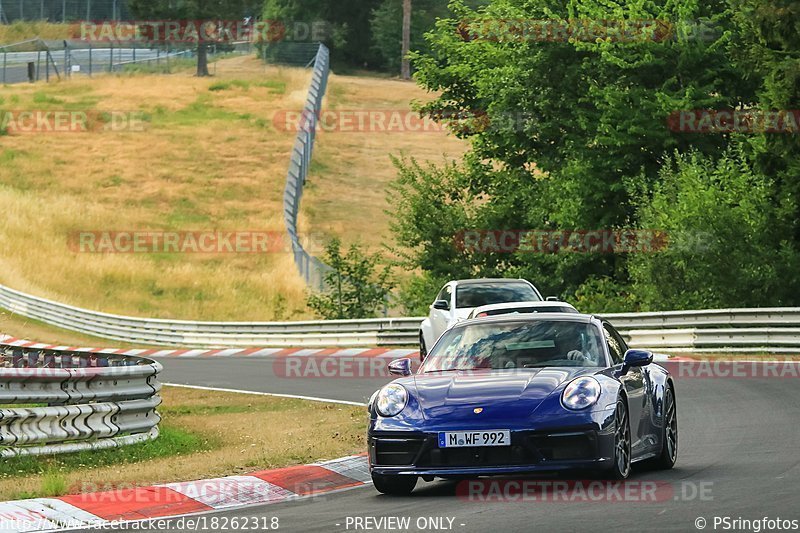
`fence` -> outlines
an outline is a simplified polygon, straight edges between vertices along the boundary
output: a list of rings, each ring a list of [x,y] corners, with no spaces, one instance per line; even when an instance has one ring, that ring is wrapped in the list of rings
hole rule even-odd
[[[0,83],[5,84],[18,83],[28,81],[39,81],[44,78],[48,82],[51,75],[60,79],[64,72],[63,65],[59,66],[47,43],[40,39],[37,38],[13,44],[0,46]]]
[[[62,453],[118,447],[157,438],[160,419],[156,409],[160,403],[158,373],[163,369],[159,363],[141,358],[116,355],[92,354],[55,350],[29,350],[0,344],[0,453],[0,457]]]
[[[297,220],[303,190],[307,177],[313,152],[316,130],[316,120],[320,113],[330,71],[330,56],[328,48],[322,44],[318,44],[316,53],[312,78],[300,122],[298,126],[298,132],[291,155],[284,194],[284,217],[287,230],[292,246],[295,264],[309,286],[320,289],[324,289],[324,276],[329,267],[304,249],[298,237]]]
[[[52,76],[57,78],[111,72],[119,72],[135,66],[146,66],[160,72],[170,72],[178,59],[186,59],[195,57],[195,47],[188,43],[182,46],[166,43],[159,45],[133,42],[117,43],[93,43],[75,40],[61,41],[47,41],[37,38],[26,41],[0,46],[0,84],[9,84],[33,81],[49,81]],[[252,45],[248,42],[237,42],[223,45],[209,45],[208,52],[210,58],[228,53],[247,54],[252,53]]]
[[[82,20],[113,20],[128,19],[132,17],[126,0],[0,0],[0,23],[8,24],[22,20],[36,21],[63,22]]]
[[[200,322],[135,318],[91,311],[24,294],[0,285],[0,306],[14,313],[66,329],[112,340],[156,345],[202,347],[262,346],[289,347],[355,347],[412,346],[417,344],[419,327],[422,317],[324,321],[287,322]],[[800,353],[800,308],[766,308],[615,314],[605,315],[628,339],[631,346],[684,353],[698,352],[765,353]]]

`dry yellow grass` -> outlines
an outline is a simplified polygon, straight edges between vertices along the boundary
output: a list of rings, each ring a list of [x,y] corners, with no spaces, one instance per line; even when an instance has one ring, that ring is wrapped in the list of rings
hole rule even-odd
[[[387,185],[396,178],[396,170],[390,160],[390,156],[412,156],[421,162],[439,163],[458,158],[468,149],[468,144],[444,131],[402,131],[394,129],[386,132],[374,131],[359,132],[343,131],[326,131],[318,135],[311,175],[303,199],[301,216],[316,231],[339,236],[347,243],[359,241],[373,249],[378,249],[384,243],[393,243],[389,228],[390,217],[384,212],[391,207],[387,200]],[[432,98],[414,83],[391,79],[332,75],[324,110],[352,111],[357,110],[411,112],[411,101],[427,101]]]
[[[267,67],[253,57],[239,57],[215,62],[213,79],[198,79],[188,70],[170,75],[127,75],[78,78],[66,82],[5,87],[0,95],[0,110],[86,110],[96,112],[143,112],[147,118],[146,132],[93,132],[0,136],[0,248],[0,283],[33,294],[92,309],[139,316],[205,320],[292,320],[312,317],[305,305],[306,288],[288,252],[264,254],[89,254],[70,251],[67,239],[77,231],[157,231],[266,230],[284,236],[282,197],[293,133],[274,126],[275,113],[301,110],[310,77],[309,70]],[[466,144],[442,132],[362,133],[320,133],[310,182],[303,200],[300,231],[338,235],[348,242],[359,240],[374,248],[389,238],[385,186],[397,175],[388,156],[404,154],[435,162],[462,154]],[[409,110],[411,100],[427,98],[414,84],[395,80],[332,75],[327,108]],[[15,329],[12,335],[31,337],[35,334]]]
[[[65,493],[88,491],[97,486],[107,489],[226,476],[335,458],[364,452],[367,415],[364,408],[309,402],[298,400],[165,387],[162,393],[164,403],[160,411],[164,419],[163,424],[201,435],[213,445],[211,450],[177,457],[169,457],[128,464],[63,471],[49,471],[50,477],[56,476],[64,481]],[[43,475],[0,478],[0,500],[6,500],[20,494],[37,494],[45,481]]]
[[[57,40],[69,38],[74,34],[73,30],[70,24],[54,24],[43,22],[19,21],[8,25],[4,25],[0,24],[0,44],[8,44],[22,41],[37,37],[47,40]]]
[[[142,230],[267,230],[283,235],[282,194],[292,138],[272,127],[273,110],[301,107],[310,74],[302,69],[267,69],[253,57],[220,61],[214,79],[198,79],[187,73],[168,75],[108,76],[47,85],[22,85],[5,88],[0,105],[9,110],[52,110],[137,111],[151,116],[146,132],[106,132],[18,135],[0,137],[0,243],[5,252],[0,259],[0,283],[56,300],[100,310],[146,316],[197,319],[281,320],[308,316],[304,304],[305,285],[295,270],[290,253],[201,255],[197,254],[92,254],[71,252],[66,244],[70,233],[81,230],[119,231]],[[245,83],[210,92],[211,85],[235,79]]]

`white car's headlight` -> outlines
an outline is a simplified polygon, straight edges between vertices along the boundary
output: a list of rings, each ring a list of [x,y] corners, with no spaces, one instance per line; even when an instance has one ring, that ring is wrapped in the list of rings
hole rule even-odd
[[[585,376],[576,379],[569,383],[563,391],[561,401],[563,406],[571,410],[579,410],[584,409],[596,403],[600,397],[601,387],[598,381],[592,377]]]
[[[398,384],[389,384],[382,388],[379,392],[377,396],[375,405],[378,413],[382,416],[387,417],[392,417],[400,413],[406,406],[408,398],[408,394],[405,388]]]

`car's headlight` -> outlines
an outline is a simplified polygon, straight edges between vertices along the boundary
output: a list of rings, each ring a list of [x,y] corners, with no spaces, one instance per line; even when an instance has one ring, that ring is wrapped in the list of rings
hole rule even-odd
[[[592,377],[585,376],[576,379],[569,383],[563,391],[561,401],[563,406],[571,410],[579,410],[584,409],[596,403],[600,397],[601,387],[598,381]]]
[[[405,388],[398,384],[389,384],[382,388],[379,392],[377,396],[375,405],[378,413],[382,416],[387,417],[392,417],[400,413],[406,406],[408,398],[408,394]]]

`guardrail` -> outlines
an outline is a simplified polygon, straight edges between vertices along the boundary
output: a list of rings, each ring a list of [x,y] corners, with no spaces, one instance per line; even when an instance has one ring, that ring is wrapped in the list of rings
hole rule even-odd
[[[53,350],[32,350],[0,344],[0,407],[0,457],[62,453],[118,447],[157,438],[160,419],[156,409],[160,403],[158,373],[163,369],[159,363],[138,357]]]
[[[219,348],[243,346],[298,347],[316,348],[414,346],[418,341],[418,330],[422,317],[349,320],[288,322],[204,322],[139,318],[96,312],[29,295],[0,285],[0,306],[16,314],[66,329],[99,337],[136,344]],[[800,353],[800,308],[765,308],[611,314],[604,314],[627,338],[632,347],[689,352],[751,352]]]
[[[303,247],[298,236],[297,219],[303,190],[308,174],[315,142],[317,119],[320,113],[330,71],[330,51],[324,44],[320,44],[315,57],[312,77],[307,97],[299,123],[297,135],[289,164],[284,195],[284,217],[287,230],[292,246],[295,264],[308,285],[321,290],[324,286],[324,273],[330,268],[321,261],[307,252]]]

